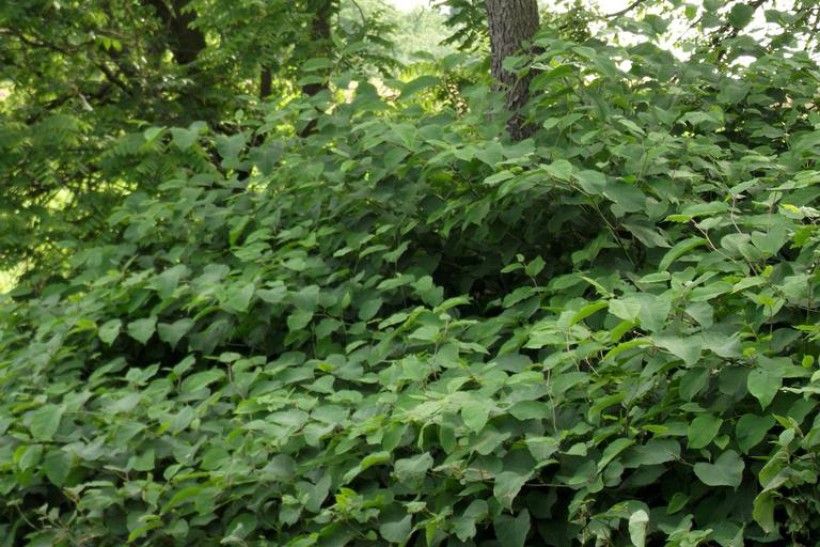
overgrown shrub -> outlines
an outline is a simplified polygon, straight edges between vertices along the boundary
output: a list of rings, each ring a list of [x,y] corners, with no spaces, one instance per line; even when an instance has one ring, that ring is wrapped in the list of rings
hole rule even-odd
[[[809,544],[818,537],[818,412],[817,231],[818,68],[806,55],[764,57],[734,75],[721,75],[709,65],[688,66],[645,44],[628,49],[582,47],[544,35],[534,71],[531,117],[542,127],[532,139],[516,144],[497,139],[482,98],[472,95],[469,113],[425,113],[412,93],[428,93],[411,82],[396,104],[383,102],[369,84],[361,83],[352,102],[338,104],[306,139],[289,135],[314,109],[272,111],[262,123],[265,143],[243,153],[248,135],[219,136],[203,128],[153,128],[138,138],[176,170],[152,192],[138,190],[111,215],[109,241],[80,247],[64,277],[35,292],[21,288],[0,306],[0,530],[6,544],[368,544],[602,544]],[[235,174],[253,165],[256,173],[243,181]],[[216,149],[222,165],[208,167]]]

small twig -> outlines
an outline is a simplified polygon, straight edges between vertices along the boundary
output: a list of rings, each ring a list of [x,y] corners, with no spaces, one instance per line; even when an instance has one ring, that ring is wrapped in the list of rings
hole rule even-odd
[[[355,0],[350,0],[350,1],[358,11],[359,12],[362,23],[362,27],[366,29],[367,23],[367,19],[365,14],[360,4]]]
[[[131,92],[125,83],[116,75],[104,63],[95,61],[94,64],[105,76],[107,80],[121,89],[127,94],[131,95]]]
[[[609,14],[604,15],[605,18],[615,18],[623,15],[627,13],[642,4],[646,0],[636,0],[623,9]]]

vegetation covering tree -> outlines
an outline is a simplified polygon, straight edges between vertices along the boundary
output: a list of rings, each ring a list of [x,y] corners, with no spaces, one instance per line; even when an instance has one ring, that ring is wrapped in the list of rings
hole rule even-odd
[[[409,64],[398,20],[374,2],[332,3],[328,43],[308,43],[318,4],[310,2],[44,2],[1,3],[0,247],[4,264],[26,270],[10,292],[0,295],[0,542],[4,545],[655,545],[813,545],[820,534],[818,315],[820,132],[817,3],[797,1],[788,11],[758,2],[695,5],[644,1],[621,13],[600,15],[575,4],[542,12],[536,33],[520,31],[501,75],[526,83],[527,103],[510,103],[493,72],[493,8],[478,0],[446,1],[455,52]],[[186,63],[164,8],[205,45]],[[523,134],[509,133],[511,116]]]

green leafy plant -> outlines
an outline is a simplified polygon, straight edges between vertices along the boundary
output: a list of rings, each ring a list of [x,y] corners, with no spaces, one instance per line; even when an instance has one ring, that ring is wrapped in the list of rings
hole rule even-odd
[[[76,244],[63,272],[41,284],[23,283],[0,300],[0,535],[7,544],[323,544],[674,545],[808,544],[820,534],[816,488],[820,442],[817,297],[818,231],[818,66],[810,54],[778,50],[720,72],[715,65],[685,63],[650,42],[620,47],[544,29],[537,37],[535,54],[517,66],[533,73],[527,117],[539,130],[522,142],[507,141],[497,99],[483,83],[458,90],[460,107],[436,101],[442,80],[425,77],[401,84],[389,99],[365,79],[344,75],[334,85],[340,96],[295,101],[242,120],[229,133],[201,124],[179,127],[154,126],[121,137],[122,156],[142,167],[121,174],[129,188],[94,240]]]

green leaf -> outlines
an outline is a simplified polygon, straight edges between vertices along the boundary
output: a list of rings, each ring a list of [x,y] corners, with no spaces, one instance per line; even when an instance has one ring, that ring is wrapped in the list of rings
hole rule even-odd
[[[218,369],[212,369],[193,374],[185,379],[180,386],[180,393],[189,393],[198,391],[213,383],[218,381],[225,377],[225,372]]]
[[[688,429],[687,435],[689,442],[688,444],[690,449],[698,449],[706,447],[712,441],[719,431],[722,424],[723,420],[711,414],[701,414],[692,421]]]
[[[775,256],[790,238],[788,230],[784,225],[780,227],[771,229],[765,232],[754,231],[751,235],[751,243],[762,252],[768,256]]]
[[[680,378],[678,391],[682,399],[686,401],[690,401],[702,390],[708,385],[710,370],[704,367],[698,367],[689,370]]]
[[[245,229],[251,221],[251,217],[246,215],[236,219],[236,224],[230,229],[228,239],[229,243],[232,247],[236,246]]]
[[[641,283],[645,283],[650,284],[663,282],[669,280],[671,276],[669,272],[663,271],[665,272],[661,272],[649,274],[643,277],[638,281]]]
[[[490,167],[494,167],[503,160],[503,149],[500,143],[491,141],[484,146],[475,151],[475,158],[481,161]]]
[[[743,453],[748,453],[748,451],[756,446],[764,439],[767,432],[774,426],[775,422],[774,418],[770,416],[759,416],[752,414],[744,414],[738,421],[735,428],[735,434],[739,447]]]
[[[507,412],[516,419],[520,421],[536,419],[542,419],[550,415],[550,406],[546,403],[538,401],[520,401],[509,408]]]
[[[671,515],[676,513],[684,508],[688,504],[689,500],[689,496],[681,492],[675,492],[670,499],[666,510],[667,514]]]
[[[167,299],[172,296],[179,285],[181,279],[189,274],[188,268],[184,265],[180,264],[165,270],[153,279],[150,285],[153,288],[155,288],[162,299]]]
[[[716,127],[721,124],[722,120],[721,118],[712,112],[696,111],[691,111],[684,114],[679,120],[682,123],[690,123],[694,126]]]
[[[701,237],[693,237],[675,244],[663,257],[658,266],[658,271],[666,271],[673,262],[690,251],[701,246],[706,245],[706,240]]]
[[[431,75],[423,75],[404,84],[401,91],[400,99],[405,100],[419,92],[439,85],[441,81],[439,77]]]
[[[772,401],[782,385],[782,378],[776,371],[762,368],[756,368],[750,372],[747,378],[747,387],[749,391],[759,402],[762,409],[767,408]]]
[[[644,210],[647,197],[641,190],[629,184],[621,183],[616,183],[607,184],[603,191],[604,196],[615,203],[626,212],[634,212]]]
[[[65,408],[54,404],[47,404],[29,414],[29,429],[33,437],[37,440],[44,441],[48,441],[52,440],[59,427]]]
[[[554,453],[558,451],[560,444],[559,440],[552,437],[532,437],[525,440],[526,446],[537,463],[541,463],[549,459]]]
[[[14,452],[14,458],[18,467],[22,471],[32,469],[40,463],[43,451],[43,445],[37,444],[33,444],[35,445],[21,446]]]
[[[386,451],[380,451],[368,455],[364,457],[359,465],[362,471],[374,466],[378,465],[382,465],[386,463],[390,462],[391,458],[390,452]]]
[[[272,304],[278,304],[283,301],[287,294],[287,288],[282,284],[278,284],[265,289],[260,289],[256,291],[257,296],[263,301]]]
[[[127,331],[130,336],[142,344],[145,345],[152,336],[156,329],[157,319],[156,315],[151,317],[137,320],[129,323],[127,327]]]
[[[468,401],[461,407],[461,416],[468,428],[475,432],[480,432],[487,423],[491,406],[490,401],[483,402],[479,401]]]
[[[584,306],[573,316],[569,325],[573,325],[592,315],[598,311],[606,308],[611,305],[611,302],[600,300]]]
[[[476,521],[485,517],[488,513],[489,508],[487,502],[482,499],[474,499],[461,516],[453,519],[453,528],[458,538],[464,542],[475,536],[476,532]]]
[[[226,529],[227,534],[225,539],[240,540],[237,542],[240,542],[249,536],[257,528],[258,524],[257,518],[252,513],[242,513],[233,519],[228,525]],[[228,543],[224,539],[219,543],[223,544]]]
[[[198,131],[180,128],[171,128],[171,133],[174,145],[180,150],[184,151],[190,148],[198,139]]]
[[[661,247],[662,248],[667,248],[671,247],[667,237],[663,232],[655,228],[631,223],[623,223],[622,227],[630,232],[644,245],[649,248]],[[663,280],[664,272],[653,274],[649,274],[640,280],[645,283],[656,282],[650,280],[653,279]]]
[[[622,452],[634,444],[635,444],[634,440],[625,438],[619,438],[610,443],[603,451],[602,456],[597,465],[598,472],[603,471],[610,462]]]
[[[522,487],[531,477],[533,473],[527,473],[523,474],[511,471],[503,471],[496,476],[493,491],[493,495],[503,507],[510,509],[513,502]]]
[[[543,165],[542,167],[548,174],[557,179],[562,180],[569,180],[573,172],[573,165],[568,161],[564,159],[558,159],[548,165]]]
[[[525,268],[525,273],[532,277],[536,276],[542,271],[546,264],[541,256],[537,256],[534,260],[529,263]]]
[[[753,503],[753,510],[752,515],[754,519],[766,533],[771,533],[776,530],[777,524],[774,519],[775,501],[775,494],[771,491],[765,491],[757,495]]]
[[[702,350],[702,339],[694,336],[686,337],[682,337],[671,335],[656,335],[651,338],[655,345],[664,349],[682,360],[688,365],[692,365],[696,363],[700,357]]]
[[[530,529],[530,516],[528,511],[524,508],[515,518],[505,515],[501,515],[495,518],[493,522],[496,537],[501,547],[523,547],[526,543],[527,536]]]
[[[720,455],[714,463],[696,463],[694,467],[694,473],[703,483],[709,486],[730,486],[735,488],[739,487],[742,481],[742,475],[745,465],[743,461],[735,451],[729,450]]]
[[[311,72],[323,70],[327,70],[333,67],[333,63],[330,59],[323,57],[317,57],[308,59],[302,63],[300,69],[305,72]]]
[[[299,309],[307,311],[315,312],[317,308],[320,294],[320,287],[317,285],[308,285],[295,292],[292,296],[292,303]]]
[[[313,312],[297,309],[288,317],[287,322],[288,327],[291,332],[299,331],[307,326],[311,321],[313,317]]]
[[[243,133],[238,133],[230,136],[224,135],[216,135],[215,142],[219,155],[223,158],[222,165],[233,168],[239,166],[238,159],[239,155],[244,151],[246,143],[246,135]]]
[[[111,319],[99,327],[98,334],[99,337],[102,341],[110,346],[116,339],[121,331],[122,323],[121,319]]]
[[[155,463],[155,452],[152,448],[140,454],[131,456],[126,466],[130,470],[146,472],[154,469]]]
[[[157,326],[157,332],[160,339],[175,348],[183,336],[188,333],[195,324],[194,320],[187,318],[182,318],[170,324],[166,323],[159,323]]]
[[[411,333],[410,332],[409,338],[422,341],[429,342],[434,342],[438,336],[440,331],[439,327],[431,325],[427,325],[420,327]]]
[[[143,136],[146,142],[150,143],[154,141],[164,132],[165,128],[163,127],[158,127],[154,126],[147,129],[143,132]]]
[[[368,321],[376,316],[383,303],[383,298],[373,298],[366,301],[360,306],[358,313],[359,320]]]
[[[627,450],[622,459],[622,464],[627,468],[635,468],[645,466],[657,465],[671,461],[677,460],[680,456],[681,449],[678,441],[671,439],[651,439],[644,445],[638,446],[634,446]]]
[[[379,531],[382,537],[387,541],[394,544],[404,544],[409,538],[412,525],[412,515],[407,515],[396,521],[390,521],[382,523],[379,527]]]
[[[598,195],[602,193],[607,184],[607,180],[604,174],[598,171],[584,170],[574,174],[574,178],[585,192],[592,195]]]
[[[225,306],[229,311],[233,311],[239,313],[243,313],[247,311],[255,291],[255,283],[248,283],[237,287],[233,287],[228,290],[225,302]]]
[[[43,461],[43,469],[48,479],[56,486],[62,487],[71,469],[72,459],[71,455],[63,450],[56,449],[47,453]]]
[[[510,179],[514,178],[515,176],[513,173],[507,170],[502,170],[498,172],[485,178],[483,182],[488,185],[493,186]]]
[[[649,520],[649,516],[645,510],[641,509],[632,513],[629,518],[628,526],[631,543],[636,547],[644,547],[646,538],[646,530]]]
[[[162,508],[162,513],[168,513],[171,509],[195,499],[202,494],[205,489],[204,487],[197,485],[185,487],[176,492],[166,504]]]
[[[681,210],[681,214],[689,219],[697,217],[705,217],[719,215],[727,212],[730,210],[730,206],[726,203],[721,201],[712,201],[708,202],[696,203],[686,207]]]
[[[729,13],[728,18],[729,23],[736,29],[741,29],[747,26],[752,19],[755,10],[753,6],[742,2],[740,2],[733,5]]]
[[[621,319],[631,321],[635,321],[637,320],[641,310],[641,302],[634,298],[625,297],[627,298],[613,299],[609,301],[609,312],[613,315]]]
[[[414,457],[396,460],[394,464],[394,472],[398,480],[405,483],[414,483],[418,482],[424,478],[428,470],[432,467],[434,462],[433,457],[426,452]]]

